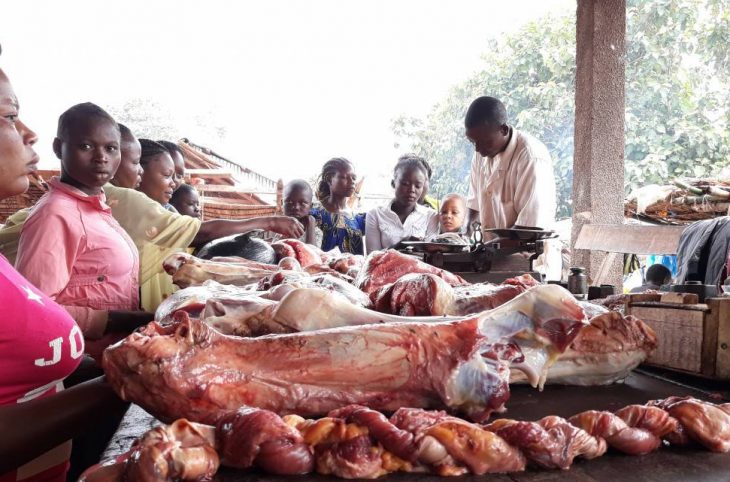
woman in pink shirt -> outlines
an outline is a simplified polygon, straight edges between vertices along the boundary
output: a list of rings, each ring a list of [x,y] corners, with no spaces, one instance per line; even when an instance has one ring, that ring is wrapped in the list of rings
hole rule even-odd
[[[0,324],[0,428],[0,482],[65,482],[71,439],[97,425],[100,420],[118,413],[127,407],[101,378],[64,390],[62,381],[78,366],[84,349],[84,341],[78,326],[66,311],[13,269],[4,257],[0,256],[0,303],[3,308],[3,318]],[[38,158],[32,147],[38,137],[18,118],[19,104],[8,79],[0,68],[0,199],[22,194],[28,187],[28,177],[36,168]]]
[[[114,175],[121,160],[119,127],[110,115],[94,104],[84,103],[72,107],[59,117],[58,131],[52,147],[62,163],[61,176],[49,180],[50,190],[39,200],[22,228],[16,262],[17,270],[48,296],[63,306],[75,319],[87,340],[103,340],[93,345],[99,350],[116,338],[151,320],[154,315],[139,311],[139,257],[134,243],[111,214],[111,208],[106,205],[102,188]],[[91,348],[91,356],[100,354]]]

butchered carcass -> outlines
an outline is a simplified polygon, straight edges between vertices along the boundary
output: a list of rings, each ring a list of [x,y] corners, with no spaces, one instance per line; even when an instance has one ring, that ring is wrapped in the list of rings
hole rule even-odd
[[[360,270],[354,284],[369,295],[384,286],[395,282],[406,274],[419,273],[429,273],[437,276],[452,286],[463,286],[469,284],[459,276],[444,270],[436,268],[413,257],[398,252],[394,250],[384,250],[371,253]]]
[[[287,257],[293,257],[300,263],[303,268],[311,265],[323,263],[327,261],[328,257],[322,250],[314,246],[308,244],[296,239],[286,239],[274,242],[271,246],[276,253],[276,257],[277,261]]]
[[[540,284],[528,274],[508,279],[501,284],[481,283],[453,287],[440,276],[429,273],[409,273],[369,294],[373,305],[377,311],[405,316],[428,316],[451,315],[461,316],[476,313],[495,308],[533,287]]]
[[[624,316],[617,312],[603,312],[592,318],[588,325],[584,326],[568,348],[550,368],[548,374],[548,383],[585,386],[611,384],[626,378],[630,372],[646,359],[656,347],[657,341],[656,335],[652,329],[642,321],[632,316]],[[511,383],[525,382],[525,377],[518,371],[512,371]]]
[[[200,285],[209,280],[213,280],[223,284],[229,284],[245,286],[256,282],[279,269],[276,265],[264,265],[260,263],[240,261],[235,263],[204,260],[186,253],[180,252],[168,256],[163,263],[163,268],[172,278],[173,283],[181,288]]]
[[[108,380],[122,398],[138,404],[164,421],[184,417],[193,421],[214,422],[225,412],[247,405],[271,410],[279,414],[316,415],[352,403],[362,404],[375,409],[394,410],[402,406],[423,407],[445,407],[463,412],[476,420],[483,420],[496,410],[502,410],[509,395],[509,366],[515,365],[529,372],[532,384],[542,384],[547,367],[570,343],[583,325],[584,312],[567,291],[557,286],[541,286],[527,292],[501,307],[481,315],[451,322],[429,323],[389,323],[256,338],[226,337],[197,320],[187,320],[166,328],[153,323],[105,351],[103,364]],[[526,358],[522,353],[522,346],[529,346],[533,352],[541,347],[545,355]]]

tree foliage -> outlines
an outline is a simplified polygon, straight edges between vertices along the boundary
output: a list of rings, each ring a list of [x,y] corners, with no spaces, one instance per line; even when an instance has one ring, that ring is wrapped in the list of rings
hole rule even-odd
[[[730,26],[728,0],[629,0],[627,7],[626,94],[626,176],[627,190],[646,183],[662,183],[679,176],[705,176],[715,173],[730,161],[730,101],[728,49]],[[435,166],[431,189],[439,196],[452,192],[466,193],[473,149],[464,136],[463,118],[470,101],[481,95],[491,95],[503,100],[515,126],[533,134],[547,145],[553,157],[558,195],[558,216],[563,217],[571,215],[575,74],[575,14],[571,12],[561,16],[549,16],[530,22],[517,32],[488,42],[483,57],[483,68],[452,89],[424,119],[401,117],[392,121],[397,143],[427,158]]]

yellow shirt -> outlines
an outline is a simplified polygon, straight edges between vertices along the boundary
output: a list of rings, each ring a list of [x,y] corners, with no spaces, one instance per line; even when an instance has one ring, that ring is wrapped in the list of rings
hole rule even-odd
[[[195,218],[170,212],[161,205],[140,192],[107,184],[103,187],[107,198],[107,204],[111,207],[113,216],[128,233],[137,247],[140,257],[140,284],[142,308],[146,311],[155,311],[158,305],[168,296],[176,290],[169,275],[162,268],[163,260],[173,253],[186,250],[200,229],[201,221]]]
[[[104,188],[107,204],[111,207],[113,216],[131,237],[139,251],[140,261],[140,274],[139,278],[142,310],[153,312],[164,299],[176,290],[169,275],[162,269],[162,263],[166,257],[173,253],[186,250],[200,229],[201,221],[195,218],[170,212],[141,192],[108,184]],[[0,231],[0,250],[10,263],[15,264],[20,232],[31,209],[27,208],[15,213],[8,218],[5,225]]]

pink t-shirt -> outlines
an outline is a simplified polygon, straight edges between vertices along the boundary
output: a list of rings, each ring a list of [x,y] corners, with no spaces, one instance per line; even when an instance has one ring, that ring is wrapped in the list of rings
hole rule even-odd
[[[12,268],[5,258],[0,255],[0,300],[3,320],[0,324],[0,405],[20,403],[50,396],[63,389],[62,382],[79,365],[84,349],[84,339],[78,326],[65,310],[44,294]],[[55,460],[40,473],[24,480],[36,482],[50,480],[64,480],[68,462]],[[16,471],[0,475],[0,482],[16,481]]]
[[[87,339],[100,338],[106,325],[106,312],[110,310],[139,310],[139,259],[137,250],[132,240],[111,214],[111,208],[105,204],[105,194],[90,196],[54,177],[49,181],[50,191],[39,200],[22,228],[16,261],[18,271],[45,293],[68,310],[78,323]]]

